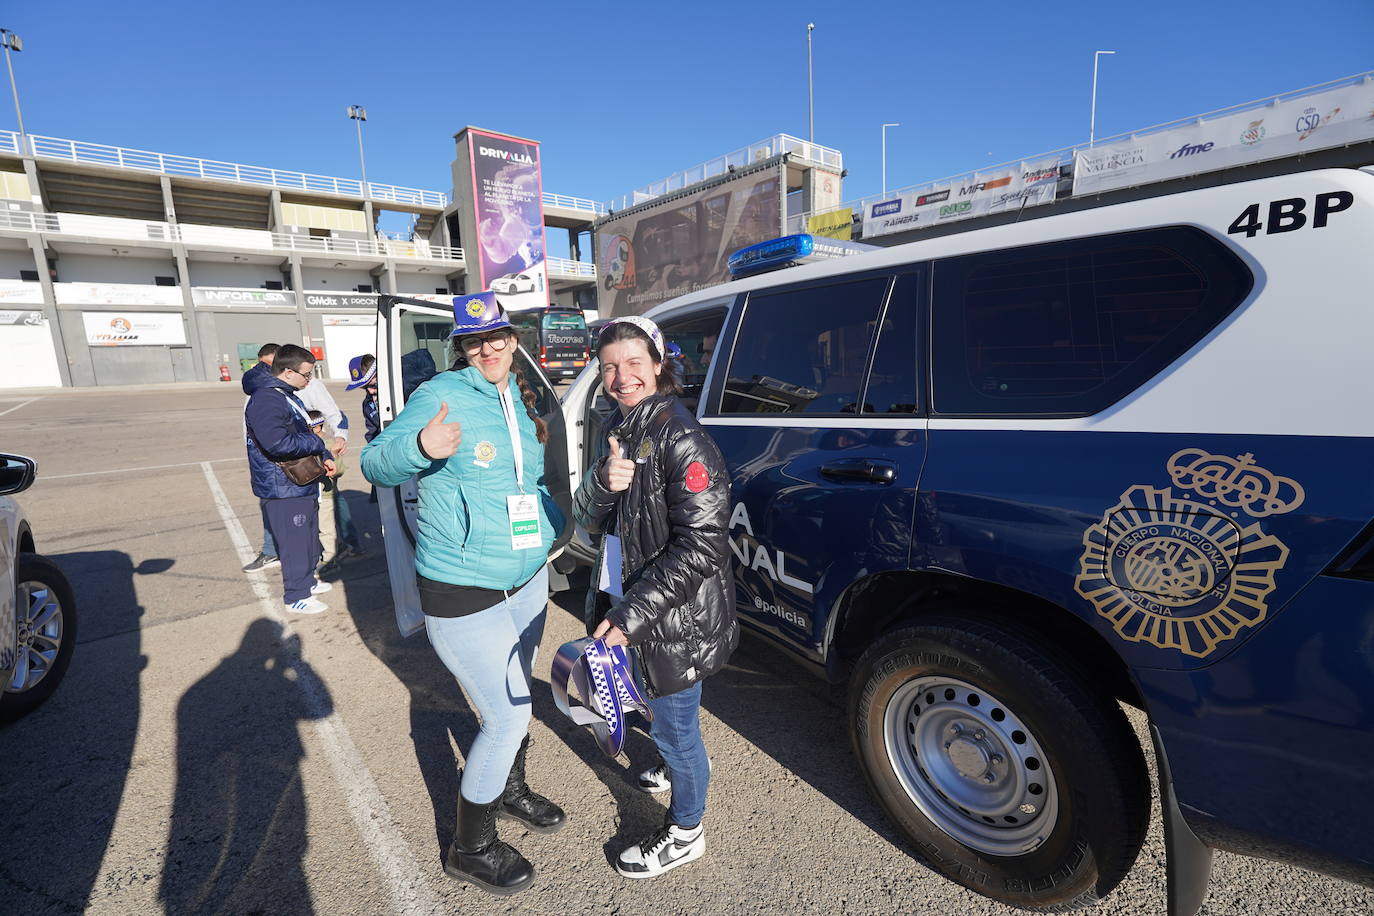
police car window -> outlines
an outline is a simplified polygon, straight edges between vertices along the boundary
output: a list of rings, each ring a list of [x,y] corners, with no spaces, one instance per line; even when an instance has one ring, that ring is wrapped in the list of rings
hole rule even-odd
[[[750,296],[739,328],[721,400],[722,414],[793,413],[826,414],[856,413],[871,337],[890,281],[884,276],[855,281]]]
[[[935,265],[932,311],[932,357],[935,412],[944,415],[1087,415],[1106,408],[1152,377],[1198,341],[1246,297],[1254,281],[1245,265],[1219,242],[1195,228],[1173,227],[996,251],[940,261]]]
[[[898,277],[882,320],[862,409],[864,414],[912,414],[918,412],[917,323],[925,274],[911,273]]]
[[[660,325],[666,341],[676,345],[681,352],[680,363],[683,374],[684,393],[682,399],[690,410],[695,410],[726,314],[724,308],[677,321],[665,321]]]

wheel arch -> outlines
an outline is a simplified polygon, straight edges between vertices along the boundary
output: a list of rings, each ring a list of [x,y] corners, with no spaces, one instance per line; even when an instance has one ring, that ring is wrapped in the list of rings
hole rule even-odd
[[[920,620],[923,616],[965,609],[976,612],[980,619],[1000,620],[1023,631],[1029,631],[1060,650],[1060,654],[1094,684],[1104,686],[1117,699],[1143,709],[1143,700],[1126,663],[1110,643],[1096,630],[1066,608],[1038,596],[1007,586],[929,570],[906,570],[874,574],[852,584],[836,604],[832,617],[833,625],[826,635],[826,671],[831,681],[847,681],[853,666],[869,645],[889,631]]]
[[[22,522],[18,532],[16,553],[37,553],[35,543],[29,526],[27,522]]]

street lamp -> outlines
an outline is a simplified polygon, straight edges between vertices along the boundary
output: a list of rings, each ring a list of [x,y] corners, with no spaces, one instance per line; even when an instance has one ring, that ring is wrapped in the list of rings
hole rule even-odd
[[[1092,87],[1092,96],[1090,120],[1090,134],[1088,146],[1090,149],[1093,145],[1095,136],[1095,115],[1097,88],[1098,70],[1098,65],[1100,56],[1106,54],[1108,55],[1118,53],[1112,50],[1099,50],[1094,52],[1093,82]]]
[[[814,23],[808,23],[807,28],[808,58],[808,88],[809,142],[814,144],[814,101],[812,67],[813,63],[812,48],[812,34],[815,27]]]
[[[882,193],[885,197],[887,191],[886,170],[886,130],[890,127],[900,126],[899,123],[894,122],[892,123],[884,123],[882,126]]]
[[[367,120],[366,109],[361,106],[349,106],[347,110],[349,118],[355,120],[357,127],[357,132],[362,178],[362,185],[363,197],[366,198],[370,196],[368,183],[366,175],[365,161],[361,129],[361,123]]]
[[[18,122],[20,137],[20,153],[24,154],[26,147],[26,133],[23,121],[11,57],[11,52],[23,52],[23,41],[18,35],[7,29],[0,28],[0,45],[4,46],[5,56]]]

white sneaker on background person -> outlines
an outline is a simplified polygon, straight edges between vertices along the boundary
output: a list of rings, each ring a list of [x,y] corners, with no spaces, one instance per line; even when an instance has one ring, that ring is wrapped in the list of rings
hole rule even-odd
[[[311,588],[311,594],[316,595],[326,593],[332,590],[332,583],[317,580],[315,584]]]
[[[660,763],[658,766],[640,773],[638,777],[637,788],[647,793],[654,794],[670,791],[671,787],[670,776],[666,764]],[[708,756],[708,773],[712,772],[713,766],[712,760]]]
[[[285,605],[285,610],[290,613],[303,614],[318,614],[328,609],[328,605],[312,597],[310,597]]]

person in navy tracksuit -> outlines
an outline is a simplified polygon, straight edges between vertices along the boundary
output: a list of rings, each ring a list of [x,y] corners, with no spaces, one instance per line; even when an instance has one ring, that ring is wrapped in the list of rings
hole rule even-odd
[[[328,607],[313,596],[329,590],[329,584],[316,581],[315,570],[319,560],[317,482],[301,486],[292,482],[276,462],[317,455],[322,458],[329,473],[333,473],[335,461],[321,439],[311,431],[306,410],[296,394],[312,378],[315,362],[311,352],[291,344],[279,347],[272,365],[270,380],[254,389],[245,408],[246,444],[254,492],[260,499],[281,560],[286,610],[297,613],[319,613]]]
[[[349,366],[350,383],[345,390],[353,390],[362,386],[365,392],[362,407],[365,424],[365,444],[370,442],[381,432],[377,391],[376,358],[372,353],[351,358]],[[373,484],[369,497],[369,502],[376,502],[376,488]]]

